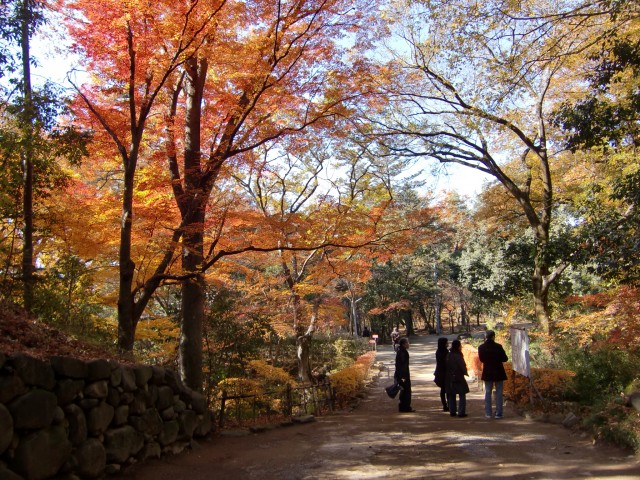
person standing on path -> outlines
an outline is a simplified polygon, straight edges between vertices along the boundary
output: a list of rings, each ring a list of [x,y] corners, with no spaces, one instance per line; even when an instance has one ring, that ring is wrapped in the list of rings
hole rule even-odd
[[[440,386],[440,397],[444,413],[449,411],[446,395],[446,359],[449,352],[448,349],[448,340],[445,336],[438,339],[438,346],[435,354],[436,360],[436,368],[434,372],[434,381],[439,388]]]
[[[411,406],[411,386],[409,366],[409,355],[408,351],[409,347],[409,340],[403,337],[399,340],[395,363],[395,367],[394,380],[400,385],[401,389],[399,396],[399,412],[411,412],[415,411]]]
[[[398,352],[398,345],[400,337],[400,333],[397,326],[395,326],[392,331],[391,334],[391,338],[394,351]]]
[[[452,417],[467,417],[466,410],[466,395],[470,390],[466,380],[464,377],[468,375],[466,364],[461,349],[461,341],[456,339],[452,342],[451,349],[447,357],[446,364],[446,386],[449,410]],[[456,394],[459,398],[459,404],[456,403]]]
[[[492,414],[492,391],[495,384],[496,398],[496,403],[495,418],[499,419],[503,418],[503,383],[507,378],[503,363],[509,360],[504,349],[501,344],[495,342],[495,332],[491,330],[487,330],[485,334],[485,342],[478,347],[478,355],[483,367],[481,378],[484,382],[485,394],[485,418],[491,418]]]

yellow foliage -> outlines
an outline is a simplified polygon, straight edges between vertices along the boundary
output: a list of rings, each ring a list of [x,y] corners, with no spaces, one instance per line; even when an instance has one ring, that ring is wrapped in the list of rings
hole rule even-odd
[[[146,340],[163,341],[177,339],[180,334],[180,329],[178,325],[168,317],[160,317],[139,322],[136,331],[136,340]]]
[[[330,375],[330,381],[335,393],[335,399],[338,405],[344,405],[350,399],[356,396],[357,393],[362,390],[370,368],[375,358],[375,352],[368,352],[358,358],[354,364]]]
[[[256,377],[268,385],[281,385],[295,382],[292,378],[284,369],[267,364],[264,360],[253,360],[249,362],[250,369],[254,372]]]
[[[571,379],[575,376],[574,372],[566,370],[559,370],[547,368],[532,368],[531,373],[534,386],[545,400],[558,401],[563,399],[571,385]],[[508,378],[504,383],[504,395],[515,403],[523,405],[529,402],[531,393],[537,397],[536,393],[531,391],[530,382],[528,378],[516,373],[514,378],[514,373],[512,367],[512,363],[505,363],[505,368]]]
[[[264,389],[260,382],[253,379],[241,378],[234,378],[227,378],[218,383],[217,388],[220,393],[224,392],[227,397],[232,396],[249,396],[254,395],[259,396],[264,394]]]

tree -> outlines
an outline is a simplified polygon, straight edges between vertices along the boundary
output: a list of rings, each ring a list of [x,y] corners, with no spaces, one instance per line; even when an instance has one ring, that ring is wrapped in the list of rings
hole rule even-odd
[[[2,130],[0,134],[0,149],[3,164],[3,193],[8,194],[2,201],[3,219],[10,218],[14,224],[10,237],[20,236],[22,250],[20,274],[23,287],[22,302],[26,310],[37,313],[38,307],[36,300],[36,260],[38,253],[35,246],[38,242],[38,228],[42,229],[45,222],[36,220],[37,206],[35,202],[44,200],[66,183],[67,175],[59,162],[63,159],[76,164],[85,153],[86,135],[58,124],[59,118],[67,113],[61,92],[48,83],[38,87],[32,85],[31,66],[35,61],[31,54],[31,39],[43,24],[46,5],[42,2],[30,0],[4,2],[0,24],[0,44],[3,48],[0,60],[7,87],[6,96],[2,105]],[[13,243],[6,256],[5,276],[10,275]],[[20,182],[17,181],[15,164],[20,164]],[[13,198],[21,197],[21,206],[15,204]]]
[[[202,272],[213,265],[220,257],[257,249],[277,249],[279,245],[248,245],[232,251],[209,249],[210,253],[205,259],[204,246],[207,203],[224,167],[234,158],[239,162],[250,158],[249,152],[259,147],[314,128],[325,128],[335,116],[346,115],[348,104],[358,95],[357,91],[347,90],[349,70],[359,66],[344,61],[344,47],[340,46],[338,40],[344,38],[348,29],[363,31],[365,14],[340,0],[325,1],[299,0],[290,4],[262,2],[234,6],[228,28],[221,33],[225,41],[208,44],[185,61],[184,78],[184,120],[179,119],[177,105],[182,88],[181,81],[176,81],[172,93],[168,127],[168,155],[174,193],[181,215],[184,274],[188,277],[183,282],[183,339],[186,348],[181,348],[185,377],[193,376],[192,384],[199,383],[202,319],[204,310]],[[184,125],[184,148],[180,167],[174,130],[176,125]],[[246,30],[238,23],[237,16],[250,21],[250,29]],[[202,153],[202,142],[207,144],[207,155]],[[202,116],[203,103],[210,106]],[[208,80],[210,71],[215,74]]]
[[[136,265],[132,253],[132,238],[134,226],[133,208],[138,164],[145,147],[147,122],[168,80],[180,66],[198,50],[215,29],[213,20],[224,4],[222,0],[211,5],[196,1],[177,5],[154,5],[105,1],[97,8],[93,2],[78,1],[69,4],[68,29],[76,42],[75,49],[83,54],[88,68],[100,79],[98,83],[83,88],[75,86],[79,96],[85,107],[84,115],[89,123],[93,117],[98,123],[102,134],[113,142],[121,161],[123,179],[121,188],[122,202],[119,249],[118,344],[123,351],[132,351],[137,324],[153,293],[162,281],[162,277],[172,260],[175,247],[183,232],[180,228],[176,229],[172,243],[163,257],[157,264],[155,273],[142,284],[134,287]],[[82,104],[76,104],[77,113],[83,113]]]
[[[35,269],[33,238],[34,233],[33,216],[33,168],[34,161],[33,142],[35,134],[35,120],[36,114],[33,102],[33,93],[31,81],[31,65],[30,40],[42,19],[41,13],[42,5],[38,2],[30,0],[22,0],[21,2],[15,1],[8,4],[9,19],[2,22],[2,37],[17,43],[20,49],[20,57],[22,70],[20,81],[22,92],[22,109],[20,117],[20,123],[22,139],[21,164],[22,170],[22,191],[23,195],[22,210],[23,223],[22,234],[22,263],[23,303],[26,310],[30,311],[33,306],[34,273]]]
[[[588,259],[596,265],[596,271],[608,280],[623,283],[635,283],[640,278],[639,271],[637,233],[640,226],[639,202],[640,198],[640,172],[637,161],[637,149],[640,144],[640,132],[638,128],[640,117],[640,94],[638,88],[640,77],[640,43],[637,35],[639,26],[637,14],[627,12],[637,2],[629,2],[628,6],[618,5],[613,14],[624,18],[631,14],[633,20],[616,30],[615,34],[603,40],[599,49],[590,57],[592,69],[586,76],[589,88],[585,95],[565,101],[556,111],[554,121],[565,133],[565,146],[576,155],[593,159],[593,169],[598,173],[581,185],[573,203],[577,217],[581,218],[580,238],[588,247]]]
[[[83,1],[72,4],[82,15],[69,29],[86,56],[88,66],[102,78],[102,85],[78,90],[89,112],[116,146],[124,168],[123,205],[120,259],[119,342],[122,349],[132,349],[136,323],[156,288],[167,278],[183,281],[182,373],[190,386],[200,384],[204,272],[224,256],[277,246],[245,245],[232,250],[220,249],[220,236],[215,236],[206,256],[204,247],[207,204],[228,163],[255,148],[314,126],[319,128],[347,112],[348,105],[359,94],[346,90],[354,70],[367,67],[362,62],[346,61],[345,48],[349,29],[363,32],[357,43],[365,48],[370,34],[363,30],[366,9],[339,1],[300,0],[290,4],[267,2],[216,3],[212,6],[197,1],[178,5],[149,6],[106,2],[99,11]],[[137,161],[153,158],[153,152],[144,150],[148,125],[154,127],[152,140],[165,146],[173,190],[180,217],[170,245],[151,276],[134,289],[135,262],[131,254],[132,212]],[[183,272],[175,276],[165,273],[179,241],[183,252]],[[161,96],[165,102],[165,121],[146,125]]]
[[[441,279],[436,272],[442,273],[440,253],[451,245],[451,230],[447,222],[447,209],[440,205],[433,207],[428,204],[428,198],[421,198],[409,189],[401,193],[396,191],[399,202],[396,219],[416,214],[422,221],[419,228],[412,230],[409,235],[402,237],[399,242],[391,243],[385,250],[384,254],[373,257],[370,276],[364,287],[363,307],[370,316],[379,316],[384,319],[379,328],[390,330],[391,322],[405,324],[409,335],[414,334],[413,317],[415,311],[427,319],[426,312],[428,306],[435,303]]]
[[[550,110],[575,85],[571,76],[575,65],[584,58],[584,54],[610,27],[599,9],[603,4],[582,7],[576,11],[571,3],[547,6],[531,2],[506,5],[502,2],[465,3],[436,1],[408,2],[410,15],[403,15],[398,24],[408,54],[397,53],[394,64],[397,72],[396,84],[384,87],[392,108],[387,117],[376,119],[383,142],[396,153],[417,157],[430,157],[442,163],[455,163],[492,175],[517,204],[535,238],[532,275],[532,289],[536,319],[545,332],[551,328],[548,305],[549,288],[569,264],[562,259],[554,256],[548,247],[555,203],[554,190],[554,133],[550,123]],[[512,170],[503,168],[510,161]]]
[[[336,294],[326,288],[338,278],[341,285],[346,285],[345,273],[354,278],[354,269],[362,271],[362,258],[376,246],[386,245],[389,249],[395,242],[427,223],[424,219],[418,220],[418,215],[405,222],[394,221],[397,209],[390,204],[395,188],[395,178],[405,172],[398,166],[392,176],[389,171],[383,179],[376,176],[382,172],[373,168],[364,148],[345,139],[342,147],[336,148],[335,141],[324,135],[317,139],[308,134],[303,142],[296,138],[280,143],[274,149],[261,149],[261,155],[252,161],[243,176],[238,175],[237,180],[244,188],[263,217],[263,235],[270,234],[278,245],[278,274],[287,291],[290,316],[289,324],[297,340],[299,377],[305,383],[311,380],[308,356],[323,300]],[[354,284],[349,281],[351,291],[351,315],[355,311]],[[324,171],[331,172],[335,179],[324,179],[321,175]],[[357,333],[359,328],[355,324],[352,333]]]

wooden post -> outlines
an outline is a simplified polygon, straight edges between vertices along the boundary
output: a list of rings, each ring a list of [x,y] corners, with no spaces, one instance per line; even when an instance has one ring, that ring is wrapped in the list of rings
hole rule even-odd
[[[219,418],[219,429],[223,429],[224,417],[225,410],[226,396],[226,392],[224,389],[222,392],[221,404]]]
[[[290,384],[287,384],[286,393],[286,402],[285,406],[287,415],[290,416],[292,415],[292,389]]]
[[[330,383],[325,381],[324,385],[328,402],[329,409],[332,414],[334,412],[333,407],[334,407],[333,403],[332,388]]]

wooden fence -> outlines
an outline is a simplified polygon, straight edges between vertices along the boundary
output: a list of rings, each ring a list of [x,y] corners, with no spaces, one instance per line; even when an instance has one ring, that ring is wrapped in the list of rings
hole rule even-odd
[[[321,384],[293,386],[289,384],[282,388],[258,393],[229,395],[223,390],[215,401],[214,406],[217,413],[218,428],[223,429],[226,423],[240,426],[262,422],[271,422],[278,419],[286,419],[295,415],[312,414],[318,416],[333,412],[335,404],[335,395],[330,383],[327,381]]]

